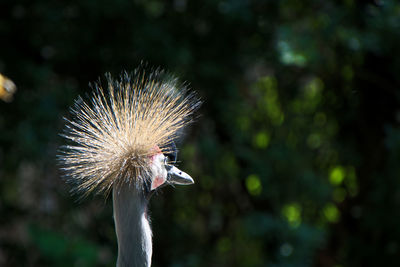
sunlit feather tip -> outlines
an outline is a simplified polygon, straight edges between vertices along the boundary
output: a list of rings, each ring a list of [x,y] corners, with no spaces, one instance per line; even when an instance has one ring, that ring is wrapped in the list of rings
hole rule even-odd
[[[142,190],[148,176],[150,156],[159,152],[158,148],[167,153],[169,143],[178,137],[184,127],[191,122],[193,113],[200,105],[200,101],[193,92],[189,92],[184,86],[179,86],[177,79],[159,70],[148,72],[138,68],[133,74],[123,73],[118,80],[114,80],[110,74],[106,74],[107,82],[107,88],[103,89],[100,83],[94,84],[90,102],[86,102],[81,98],[77,99],[71,110],[72,116],[67,121],[65,132],[62,136],[69,140],[71,144],[63,147],[59,156],[68,180],[76,185],[73,190],[86,195],[93,191],[97,193],[109,193],[113,186],[132,184]]]

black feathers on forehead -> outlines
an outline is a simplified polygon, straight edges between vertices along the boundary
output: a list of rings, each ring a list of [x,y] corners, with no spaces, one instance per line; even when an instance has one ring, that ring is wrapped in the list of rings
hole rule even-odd
[[[177,160],[177,155],[178,153],[177,148],[174,141],[170,141],[172,142],[168,143],[165,149],[167,151],[163,154],[173,163],[175,163]]]

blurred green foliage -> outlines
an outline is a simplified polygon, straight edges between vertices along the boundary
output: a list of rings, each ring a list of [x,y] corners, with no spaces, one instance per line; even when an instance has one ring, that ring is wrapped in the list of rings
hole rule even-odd
[[[112,1],[84,0],[78,1],[1,1],[0,37],[0,72],[11,78],[19,88],[12,103],[0,102],[0,266],[111,266],[115,264],[117,250],[110,202],[97,197],[80,202],[68,192],[70,188],[60,178],[56,160],[57,148],[64,143],[58,135],[74,99],[89,92],[88,82],[95,81],[107,71],[117,76],[122,70],[132,70],[143,60],[171,71],[190,83],[204,101],[199,119],[190,128],[180,147],[180,166],[195,178],[197,185],[183,188],[167,188],[153,198],[151,204],[154,239],[153,266],[396,266],[400,253],[400,126],[400,75],[400,4],[395,0],[359,1],[294,1],[233,0],[217,1],[158,0]]]

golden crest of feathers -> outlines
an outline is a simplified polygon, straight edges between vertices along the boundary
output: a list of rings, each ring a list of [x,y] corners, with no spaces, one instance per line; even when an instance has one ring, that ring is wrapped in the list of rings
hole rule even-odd
[[[200,102],[193,92],[189,92],[184,86],[179,86],[176,78],[167,75],[162,71],[153,71],[148,73],[142,69],[138,69],[132,74],[123,73],[119,80],[115,80],[107,73],[107,90],[96,82],[90,103],[79,98],[72,109],[72,118],[68,120],[64,136],[71,141],[71,145],[64,146],[59,157],[68,176],[68,180],[76,185],[75,190],[86,195],[93,191],[100,193],[109,193],[112,187],[128,183],[142,189],[149,170],[149,161],[152,155],[162,152],[168,152],[168,145],[172,140],[176,139],[183,128],[191,122],[193,112],[200,106]]]
[[[15,93],[17,89],[16,86],[13,81],[1,74],[0,75],[0,99],[1,99],[6,102],[11,102],[13,98],[13,94]]]

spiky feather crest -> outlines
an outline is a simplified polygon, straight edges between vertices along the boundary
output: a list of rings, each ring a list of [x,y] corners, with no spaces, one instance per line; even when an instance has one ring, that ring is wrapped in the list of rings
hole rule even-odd
[[[99,193],[108,193],[115,186],[120,186],[126,184],[133,185],[142,190],[150,171],[150,160],[151,156],[160,152],[168,152],[168,143],[177,138],[182,129],[192,121],[192,114],[200,106],[200,102],[193,92],[188,92],[185,86],[179,86],[177,79],[159,70],[147,72],[142,68],[138,68],[133,74],[123,73],[118,80],[114,80],[110,74],[106,74],[107,82],[107,87],[105,91],[99,82],[91,86],[94,90],[89,103],[79,97],[71,109],[72,118],[67,120],[64,137],[70,140],[73,144],[64,146],[60,155],[63,166],[69,181],[76,185],[74,190],[81,193],[85,196],[93,191]]]

